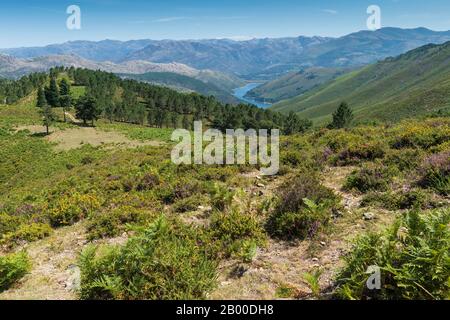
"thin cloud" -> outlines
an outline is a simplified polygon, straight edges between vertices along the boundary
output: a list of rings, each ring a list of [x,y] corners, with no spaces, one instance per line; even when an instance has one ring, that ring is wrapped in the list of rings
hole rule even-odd
[[[326,13],[334,15],[338,14],[338,11],[333,9],[323,9],[322,11]]]
[[[188,17],[164,17],[166,18],[161,18],[154,20],[154,22],[163,23],[172,22],[177,21],[191,19]]]

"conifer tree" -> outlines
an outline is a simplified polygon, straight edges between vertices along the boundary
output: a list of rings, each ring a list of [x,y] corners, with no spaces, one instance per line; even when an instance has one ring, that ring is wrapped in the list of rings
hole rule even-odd
[[[354,118],[352,110],[346,102],[342,102],[338,108],[333,114],[333,120],[331,124],[328,127],[332,129],[339,129],[348,127],[350,125]]]
[[[57,83],[56,78],[52,77],[50,81],[50,86],[45,88],[45,93],[48,104],[52,107],[59,107],[59,89]]]
[[[37,97],[37,102],[36,106],[41,109],[47,106],[47,101],[45,95],[44,89],[41,86],[38,90]]]

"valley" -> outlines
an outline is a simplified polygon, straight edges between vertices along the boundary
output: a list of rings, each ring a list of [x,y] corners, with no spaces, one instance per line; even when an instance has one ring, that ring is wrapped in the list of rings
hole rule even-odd
[[[338,37],[304,37],[264,38],[239,41],[227,39],[191,40],[74,41],[38,47],[0,49],[0,300],[389,300],[450,300],[450,32],[425,29],[382,28],[376,31],[361,31]],[[182,306],[180,314],[208,314],[210,308]],[[379,277],[380,287],[373,291],[366,284],[369,277]],[[186,20],[174,17],[161,19],[153,24]],[[266,159],[278,169],[266,175]],[[180,161],[179,145],[190,161]],[[245,134],[231,135],[240,128]]]

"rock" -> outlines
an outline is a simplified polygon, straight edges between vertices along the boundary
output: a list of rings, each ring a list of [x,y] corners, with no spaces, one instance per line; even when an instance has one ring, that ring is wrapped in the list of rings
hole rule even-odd
[[[265,185],[260,183],[256,185],[258,186],[256,187],[265,188]]]
[[[326,246],[326,242],[322,242],[324,241],[320,242],[320,245],[324,247]]]
[[[319,259],[317,258],[312,258],[312,262],[319,262]]]
[[[262,177],[260,176],[256,176],[257,181],[258,180],[262,180]]]
[[[370,212],[367,212],[363,214],[363,219],[367,221],[370,221],[375,219],[375,214]]]
[[[69,265],[68,271],[70,275],[68,279],[64,282],[65,288],[69,291],[78,291],[81,287],[81,273],[79,267],[75,265],[71,265],[70,267]]]

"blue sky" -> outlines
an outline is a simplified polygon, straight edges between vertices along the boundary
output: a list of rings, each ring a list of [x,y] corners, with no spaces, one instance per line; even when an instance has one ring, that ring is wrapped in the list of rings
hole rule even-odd
[[[450,30],[450,0],[444,0],[295,0],[167,0],[163,1],[155,0],[17,0],[15,1],[1,1],[0,6],[0,28],[1,32],[0,47],[37,46],[74,40],[92,40],[115,39],[121,40],[140,39],[192,39],[221,38],[244,39],[254,37],[276,37],[306,35],[339,36],[366,28],[367,7],[372,4],[380,5],[382,12],[382,25],[407,28],[426,27],[435,30]],[[69,31],[66,27],[66,7],[74,4],[80,6],[82,13],[82,29]]]

